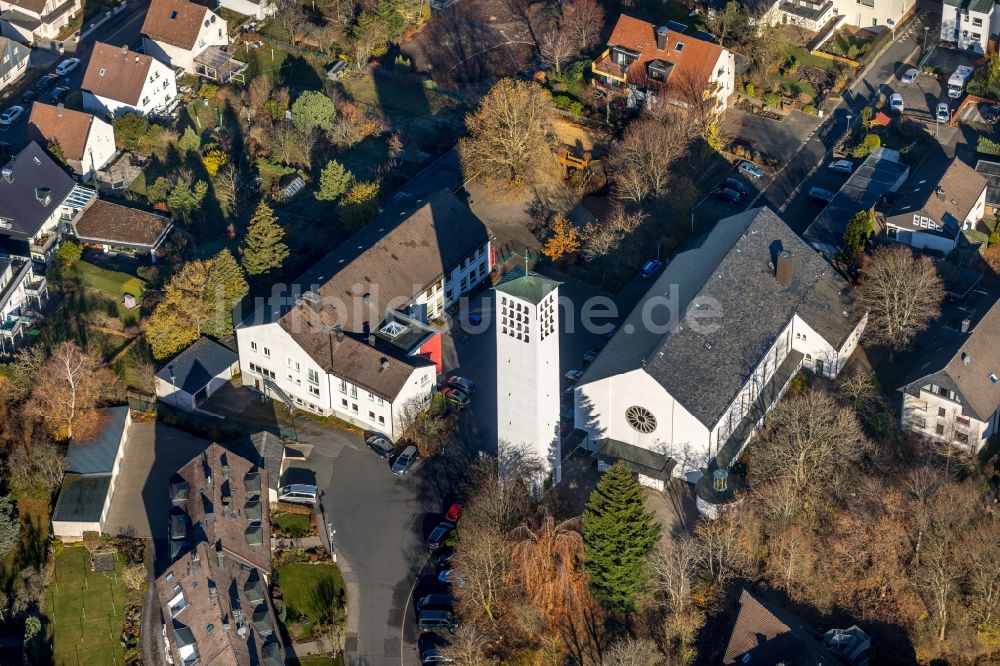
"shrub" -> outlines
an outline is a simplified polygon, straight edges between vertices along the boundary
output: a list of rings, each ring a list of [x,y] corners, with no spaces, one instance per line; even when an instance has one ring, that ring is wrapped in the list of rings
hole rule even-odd
[[[558,95],[553,98],[554,105],[559,109],[566,111],[575,115],[582,115],[584,111],[583,104],[566,95]]]
[[[802,111],[807,114],[812,114],[816,113],[814,108],[811,104],[808,104],[803,107]]]
[[[201,159],[204,166],[209,176],[214,178],[222,167],[229,163],[228,155],[215,145],[210,146],[206,146],[207,150],[203,155]]]
[[[780,97],[777,93],[773,92],[769,92],[764,94],[763,100],[766,105],[770,107],[777,107],[780,102]]]
[[[219,86],[207,82],[203,82],[199,89],[198,94],[201,98],[208,100],[213,99],[219,93]]]
[[[379,184],[374,182],[356,182],[349,188],[340,201],[338,213],[341,224],[349,231],[356,231],[365,225],[378,214],[378,206]]]
[[[857,158],[863,158],[875,151],[881,146],[881,140],[878,135],[869,133],[864,138],[863,142],[853,150],[852,155]]]
[[[148,128],[148,121],[140,114],[133,112],[127,112],[115,120],[113,124],[114,132],[116,137],[125,147],[133,150],[137,148],[140,140],[146,132]]]
[[[744,87],[746,94],[751,97],[755,97],[756,89],[753,83],[747,82]]]
[[[59,246],[56,252],[56,262],[60,271],[64,272],[70,270],[76,262],[80,260],[83,249],[80,244],[71,240],[65,240]]]
[[[1000,230],[994,231],[989,235],[988,240],[988,245],[992,246],[1000,244]]]
[[[990,155],[1000,155],[1000,143],[994,141],[984,136],[980,136],[977,145],[977,152]]]

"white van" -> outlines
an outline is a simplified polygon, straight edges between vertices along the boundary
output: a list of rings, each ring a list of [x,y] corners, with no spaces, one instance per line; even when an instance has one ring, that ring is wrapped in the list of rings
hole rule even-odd
[[[971,77],[973,72],[973,67],[966,65],[959,65],[949,79],[948,84],[948,94],[949,98],[955,99],[959,98],[963,94],[965,86]]]
[[[291,484],[279,488],[278,500],[282,502],[305,504],[315,504],[317,500],[318,494],[317,487],[313,485],[303,484]]]

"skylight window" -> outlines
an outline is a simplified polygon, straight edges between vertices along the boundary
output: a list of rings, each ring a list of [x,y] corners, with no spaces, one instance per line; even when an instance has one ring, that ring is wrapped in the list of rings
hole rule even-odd
[[[996,385],[1000,380],[996,374],[995,373],[991,373],[988,378],[991,383],[992,384]]]
[[[679,52],[683,51],[684,46],[684,42],[677,42],[675,46],[675,51]]]
[[[397,321],[389,321],[381,330],[381,332],[393,338],[394,338],[403,333],[406,329],[405,325]]]

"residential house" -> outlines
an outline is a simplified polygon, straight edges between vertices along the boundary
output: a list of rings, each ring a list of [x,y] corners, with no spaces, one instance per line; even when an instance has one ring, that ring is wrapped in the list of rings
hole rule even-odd
[[[979,317],[974,314],[962,322],[960,331],[927,357],[925,361],[900,389],[903,393],[901,422],[903,428],[933,440],[954,445],[973,454],[977,453],[1000,428],[1000,322],[1000,301]]]
[[[202,337],[166,363],[156,374],[156,395],[166,403],[185,411],[194,411],[200,402],[209,398],[212,394],[231,380],[238,368],[238,355],[228,348],[206,337]]]
[[[670,103],[685,107],[714,99],[714,110],[720,112],[727,108],[729,100],[735,89],[735,57],[733,53],[701,36],[687,35],[672,26],[659,26],[622,14],[618,20],[608,42],[608,47],[591,65],[598,84],[608,90],[622,93],[627,96],[630,104],[638,103],[650,96],[661,96]]]
[[[867,313],[854,302],[848,283],[769,208],[756,208],[720,221],[698,246],[679,253],[666,267],[577,384],[574,393],[575,427],[582,432],[580,445],[596,453],[601,462],[625,461],[645,484],[661,489],[672,474],[696,480],[706,466],[710,469],[729,469],[764,418],[784,393],[790,379],[803,368],[830,379],[837,376],[856,347],[867,320]]]
[[[71,223],[96,196],[95,191],[77,184],[36,142],[32,141],[0,169],[0,244],[12,255],[26,257],[43,262],[48,262],[58,242],[62,225]]]
[[[288,293],[276,298],[236,328],[242,381],[284,401],[290,406],[337,417],[396,438],[404,428],[409,406],[424,404],[434,388],[437,373],[442,371],[440,332],[430,325],[464,294],[486,282],[494,264],[491,237],[485,226],[449,189],[408,199],[390,207],[297,279]]]
[[[943,0],[940,34],[940,41],[952,44],[956,48],[980,54],[986,53],[989,47],[990,36],[1000,31],[1000,11],[996,11],[994,0]]]
[[[19,343],[23,341],[25,332],[35,321],[32,313],[48,299],[47,282],[44,275],[36,275],[32,261],[21,258],[0,258],[0,351],[6,353],[14,351]]]
[[[220,16],[206,7],[187,0],[152,0],[141,30],[145,52],[163,62],[169,64],[171,68],[224,83],[234,77],[241,77],[246,64],[237,60],[225,50],[229,45],[228,24]]]
[[[89,113],[66,109],[63,104],[51,105],[36,101],[31,108],[28,129],[28,137],[49,149],[55,155],[57,150],[67,165],[85,180],[89,180],[100,169],[112,160],[116,154],[114,130],[111,124]]]
[[[987,185],[983,218],[995,218],[1000,211],[1000,162],[985,160],[979,160],[976,165],[975,170],[987,180]]]
[[[867,666],[869,659],[870,637],[856,625],[845,630],[833,629],[821,634],[816,629],[794,614],[744,589],[739,599],[740,607],[722,662],[726,666],[744,664],[822,664],[832,666]]]
[[[811,31],[817,32],[839,13],[833,0],[777,0],[768,13],[767,20],[770,24],[795,25]]]
[[[829,257],[834,256],[843,246],[843,239],[848,223],[856,213],[862,210],[872,210],[886,195],[899,191],[909,175],[909,167],[901,162],[899,151],[886,148],[879,148],[871,154],[856,168],[830,202],[803,233],[803,238],[818,251]]]
[[[17,81],[27,70],[30,54],[30,50],[27,46],[6,37],[0,36],[0,91]]]
[[[86,532],[103,534],[121,463],[123,459],[131,425],[130,409],[126,406],[98,410],[99,427],[95,433],[84,438],[75,438],[69,443],[64,464],[65,473],[52,517],[53,534],[63,541],[81,540]]]
[[[153,57],[129,50],[127,46],[118,47],[96,42],[82,83],[84,108],[88,111],[103,116],[117,117],[132,110],[144,116],[166,114],[176,105],[178,96],[175,73],[168,65]]]
[[[70,223],[68,231],[86,248],[98,249],[107,254],[130,256],[137,258],[148,256],[152,264],[156,262],[158,254],[174,227],[168,216],[102,200],[96,199],[82,211],[79,217]]]
[[[163,625],[162,635],[166,661],[171,664],[222,663],[240,666],[282,666],[285,662],[285,651],[268,591],[272,569],[270,543],[270,508],[261,491],[267,484],[268,470],[215,442],[181,468],[168,485],[171,507],[167,533],[169,558],[157,567],[160,572],[154,587]]]
[[[259,20],[267,18],[274,15],[277,10],[277,3],[272,0],[219,0],[219,6],[246,16],[250,16]]]
[[[879,219],[889,240],[907,244],[917,249],[933,250],[945,254],[956,248],[963,229],[973,229],[984,216],[987,185],[987,179],[958,158],[953,158],[942,175],[943,162],[929,159],[904,185],[894,206]]]
[[[914,11],[916,4],[916,0],[834,0],[834,9],[836,14],[846,16],[845,22],[850,25],[861,27],[879,27],[892,28],[901,24],[904,19]]]
[[[48,40],[56,40],[59,34],[82,9],[81,0],[0,0],[0,35],[28,44]]]

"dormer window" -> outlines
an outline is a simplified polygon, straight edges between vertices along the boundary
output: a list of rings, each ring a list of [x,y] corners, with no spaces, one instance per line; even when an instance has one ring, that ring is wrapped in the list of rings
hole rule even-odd
[[[172,11],[171,12],[169,18],[171,20],[176,20],[178,14],[176,10]]]
[[[675,52],[679,52],[683,51],[684,46],[684,42],[677,42],[675,46]]]
[[[103,77],[104,76],[106,72],[105,68],[100,68],[99,72],[99,76]]]

